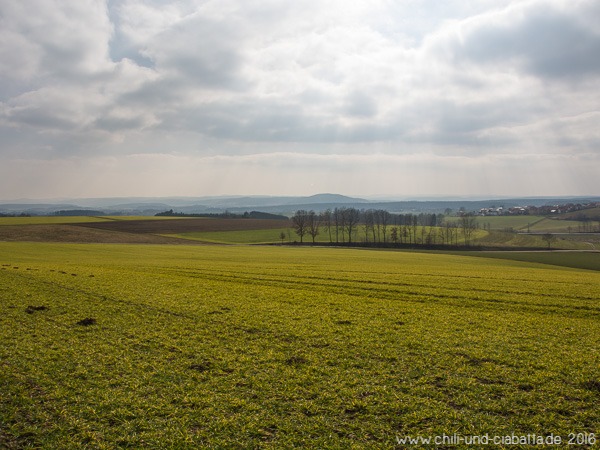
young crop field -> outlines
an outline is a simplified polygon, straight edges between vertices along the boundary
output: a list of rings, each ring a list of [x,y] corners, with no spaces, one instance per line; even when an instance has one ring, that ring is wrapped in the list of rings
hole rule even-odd
[[[470,252],[469,254],[474,256],[490,258],[510,259],[517,261],[523,261],[560,266],[600,271],[600,252],[583,251],[579,252],[570,252],[554,251],[550,252],[542,251],[529,252],[525,251],[513,252],[504,251],[488,252],[485,251],[481,252]]]
[[[499,230],[512,229],[516,231],[526,231],[538,233],[547,232],[560,233],[577,232],[583,223],[575,220],[567,220],[554,218],[550,218],[545,216],[531,216],[525,215],[523,216],[493,216],[477,217],[477,221],[480,226],[488,227],[492,230]]]
[[[234,244],[251,244],[274,243],[287,243],[292,242],[298,239],[297,235],[293,232],[291,228],[277,228],[275,229],[266,229],[233,231],[206,231],[172,234],[166,234],[165,236],[211,243]],[[317,242],[323,241],[323,236],[317,236]],[[282,232],[285,236],[283,242],[280,236]]]
[[[521,262],[464,256],[350,249],[236,246],[99,245],[0,242],[0,448],[308,448],[424,448],[399,445],[397,439],[446,435],[555,435],[567,440],[571,432],[588,438],[600,431],[600,273]]]
[[[548,247],[548,243],[544,239],[542,234],[532,234],[497,231],[492,230],[491,232],[486,232],[486,235],[480,237],[473,243],[486,247],[503,247],[508,250],[512,248],[533,248],[544,249]],[[552,249],[573,250],[594,250],[595,248],[593,241],[598,239],[594,236],[586,236],[579,234],[560,234],[555,236],[550,244]]]
[[[535,224],[546,220],[545,216],[539,216],[517,215],[515,216],[478,216],[477,221],[480,225],[488,227],[493,230],[504,230],[508,228],[511,228],[515,230],[526,230],[528,225],[535,226]]]

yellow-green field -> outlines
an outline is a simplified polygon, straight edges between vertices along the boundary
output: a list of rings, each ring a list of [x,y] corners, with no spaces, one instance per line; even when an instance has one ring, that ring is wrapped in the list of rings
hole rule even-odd
[[[565,233],[572,232],[577,232],[582,223],[575,220],[566,220],[543,216],[493,216],[477,217],[478,223],[482,226],[489,227],[493,230],[503,230],[508,228],[512,228],[516,231],[545,232]]]
[[[399,448],[397,439],[407,436],[553,434],[568,438],[569,433],[597,434],[600,429],[600,273],[532,263],[463,256],[352,249],[232,246],[200,246],[15,243],[0,243],[0,448],[379,448]]]
[[[211,243],[234,244],[252,244],[275,243],[287,243],[296,241],[300,238],[289,228],[281,228],[279,229],[247,230],[237,231],[206,231],[171,234],[166,234],[163,236]],[[326,242],[325,236],[317,236],[317,242]],[[286,237],[282,240],[280,236],[282,232]],[[306,242],[312,242],[309,236]]]

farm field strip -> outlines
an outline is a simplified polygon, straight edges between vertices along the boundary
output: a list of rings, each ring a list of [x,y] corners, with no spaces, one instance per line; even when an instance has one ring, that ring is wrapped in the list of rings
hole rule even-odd
[[[369,268],[356,271],[335,269],[325,275],[314,276],[311,270],[315,265],[309,261],[304,264],[293,264],[286,267],[285,274],[281,274],[280,266],[259,261],[255,270],[243,261],[239,263],[231,262],[231,270],[213,269],[206,266],[195,268],[172,266],[163,268],[159,276],[166,278],[176,275],[218,279],[236,279],[244,283],[286,283],[290,285],[336,288],[350,290],[355,287],[360,288],[364,292],[370,291],[388,295],[411,293],[421,295],[417,290],[427,288],[423,295],[443,296],[453,292],[463,292],[483,294],[482,298],[536,295],[542,299],[547,298],[569,299],[582,301],[598,299],[586,291],[589,286],[585,275],[575,276],[557,269],[552,292],[540,292],[540,283],[537,279],[523,277],[519,265],[506,267],[503,274],[498,277],[485,270],[487,263],[476,270],[471,265],[469,271],[447,270],[470,258],[452,257],[448,260],[448,268],[441,264],[434,273],[427,273],[428,269],[420,272],[413,272],[411,267],[395,267],[393,272],[389,266],[375,272]],[[256,249],[257,254],[274,255],[286,253],[286,249],[271,249]],[[405,264],[412,264],[420,259],[417,255],[405,253],[401,258],[409,258]],[[293,249],[290,255],[299,254],[300,259],[307,250]],[[481,295],[473,296],[462,294],[464,298],[482,299]],[[341,256],[340,263],[344,261],[344,249],[336,253]],[[210,254],[226,252],[220,249],[213,249]],[[197,250],[199,255],[207,253],[207,249]],[[393,259],[394,255],[388,253],[381,256]],[[433,283],[432,281],[444,279],[443,283]],[[328,250],[317,248],[317,252]],[[575,288],[578,294],[573,294]]]
[[[519,231],[527,231],[528,227],[531,232],[568,232],[570,227],[575,232],[582,223],[574,220],[557,219],[544,216],[525,216],[484,216],[476,218],[480,225],[489,225],[492,230],[502,230],[508,228],[512,228]]]
[[[513,252],[504,251],[494,252],[481,251],[483,252],[471,252],[466,254],[477,257],[502,259],[509,260],[544,264],[554,266],[559,266],[591,270],[600,271],[600,252],[596,251],[552,252],[529,252],[525,251]]]
[[[174,448],[394,448],[396,435],[549,433],[598,432],[600,427],[600,319],[600,273],[465,256],[341,249],[216,246],[97,245],[0,243],[0,446],[68,449],[129,447]],[[478,301],[479,297],[515,299],[521,306]],[[444,294],[455,295],[450,304],[437,298]],[[419,294],[414,302],[406,290]]]
[[[10,217],[0,217],[0,226],[9,225],[36,225],[45,224],[49,225],[66,224],[74,224],[91,223],[113,221],[150,221],[171,220],[176,219],[180,220],[185,218],[162,216],[79,216],[42,216]]]
[[[111,219],[108,217],[80,216],[33,216],[29,217],[0,217],[0,226],[35,225],[49,225],[72,224],[76,224],[92,222],[103,222]]]
[[[35,225],[0,226],[0,242],[38,242],[45,243],[50,242],[73,243],[85,243],[94,244],[98,243],[161,244],[200,244],[199,242],[185,241],[181,239],[172,238],[146,233],[133,233],[123,232],[80,226],[77,224],[33,224]]]
[[[540,292],[540,284],[536,283],[524,290],[525,286],[500,288],[480,288],[485,276],[475,277],[468,283],[459,283],[452,285],[435,286],[430,283],[414,282],[393,282],[380,280],[305,276],[300,274],[289,277],[285,277],[238,271],[230,272],[218,272],[205,269],[184,270],[176,269],[167,271],[167,276],[175,275],[203,279],[234,281],[238,283],[249,284],[286,286],[293,289],[310,289],[316,292],[341,292],[351,295],[381,299],[394,299],[400,301],[436,301],[463,307],[473,307],[475,302],[490,302],[502,307],[509,305],[513,307],[542,308],[547,312],[568,311],[573,313],[580,310],[584,314],[600,315],[600,308],[597,303],[600,297],[585,289],[577,294],[571,294],[573,286],[561,291],[556,290],[552,293]],[[565,299],[573,300],[568,306],[563,303]],[[421,281],[421,276],[415,274],[414,279]],[[537,300],[532,300],[530,296],[538,296]]]
[[[281,227],[281,228],[234,231],[203,231],[172,234],[164,234],[165,236],[191,240],[196,240],[204,242],[231,244],[249,244],[272,243],[281,243],[280,234],[284,233],[286,237],[283,242],[289,242],[288,233],[289,232],[292,240],[296,240],[297,236],[291,231],[291,227]],[[319,236],[318,243],[324,240]]]
[[[528,291],[521,290],[482,289],[466,284],[438,287],[426,283],[377,281],[370,279],[362,279],[304,276],[297,274],[290,277],[267,275],[256,272],[241,273],[237,270],[232,272],[203,269],[185,270],[177,269],[164,269],[164,272],[154,276],[173,282],[176,277],[182,280],[199,279],[203,281],[235,283],[245,285],[273,286],[301,291],[309,289],[313,292],[327,294],[333,293],[377,300],[385,299],[403,302],[436,302],[450,304],[461,307],[477,307],[478,302],[486,302],[494,304],[501,308],[507,305],[518,308],[542,308],[546,313],[561,314],[600,314],[600,309],[597,305],[598,297],[585,297],[585,290],[576,296],[556,291],[552,294],[546,293],[536,293],[535,286],[529,287]],[[97,293],[88,288],[75,288],[72,282],[64,284],[57,280],[49,281],[41,278],[38,282],[105,301],[134,304],[138,307],[157,309],[146,302],[137,302],[121,299],[113,293]],[[165,314],[181,315],[169,309],[162,308],[161,312]],[[119,270],[113,275],[105,272],[105,276],[115,278]],[[563,304],[566,298],[573,300],[567,305]],[[531,296],[538,296],[538,299],[531,300]],[[474,279],[475,284],[479,285],[478,280]],[[420,278],[414,274],[416,281]]]
[[[262,219],[225,219],[203,218],[173,218],[170,220],[139,220],[117,221],[108,221],[88,223],[81,223],[77,226],[96,228],[115,231],[134,233],[149,233],[163,235],[175,234],[204,231],[230,231],[274,229],[278,229],[289,224],[289,221]]]

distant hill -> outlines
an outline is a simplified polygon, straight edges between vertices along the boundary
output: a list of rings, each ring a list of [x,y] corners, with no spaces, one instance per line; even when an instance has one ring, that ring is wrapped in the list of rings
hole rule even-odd
[[[194,197],[156,197],[102,198],[46,200],[21,200],[0,205],[0,213],[16,215],[23,213],[34,215],[54,215],[57,211],[91,209],[96,212],[111,215],[151,215],[172,209],[178,212],[188,214],[216,214],[227,212],[238,214],[253,211],[291,216],[294,212],[301,209],[321,211],[338,207],[353,207],[359,209],[384,209],[394,213],[442,213],[448,209],[457,212],[462,208],[466,211],[477,211],[494,206],[508,208],[516,206],[539,206],[561,204],[572,202],[582,203],[600,201],[600,197],[529,198],[475,200],[463,199],[382,201],[351,197],[337,194],[323,193],[310,196],[248,196]]]
[[[328,203],[342,204],[345,203],[370,203],[369,201],[361,198],[356,198],[348,197],[343,195],[335,194],[319,194],[303,198],[308,201],[307,203],[315,204]]]

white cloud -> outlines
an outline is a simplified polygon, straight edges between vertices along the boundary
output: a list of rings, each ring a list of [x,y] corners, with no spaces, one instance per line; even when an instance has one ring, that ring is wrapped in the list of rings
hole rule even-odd
[[[187,175],[191,186],[198,177],[186,169],[192,166],[214,183],[204,186],[209,194],[226,190],[221,180],[231,180],[234,191],[272,189],[286,178],[273,170],[327,180],[326,191],[348,192],[354,185],[342,171],[372,179],[378,194],[394,188],[395,173],[440,178],[440,186],[457,179],[456,173],[467,174],[489,192],[498,191],[506,179],[478,176],[501,166],[525,179],[511,186],[532,189],[528,181],[551,170],[531,155],[569,155],[568,167],[597,169],[600,60],[600,33],[597,28],[600,10],[594,0],[460,1],[437,2],[432,0],[332,2],[243,2],[239,0],[123,1],[78,0],[47,2],[37,0],[34,15],[20,2],[0,2],[0,162],[7,164],[20,154],[24,161],[65,161],[81,157],[81,167],[95,167],[103,154],[134,171],[131,154],[173,155],[174,165],[147,157],[139,161],[140,183],[167,168]],[[592,180],[582,179],[568,186],[581,192]],[[120,168],[102,166],[107,176],[119,177]],[[282,168],[273,163],[284,155],[287,162]],[[522,171],[516,163],[540,168]],[[252,164],[253,171],[241,170],[245,163]],[[466,169],[474,160],[478,170]]]

